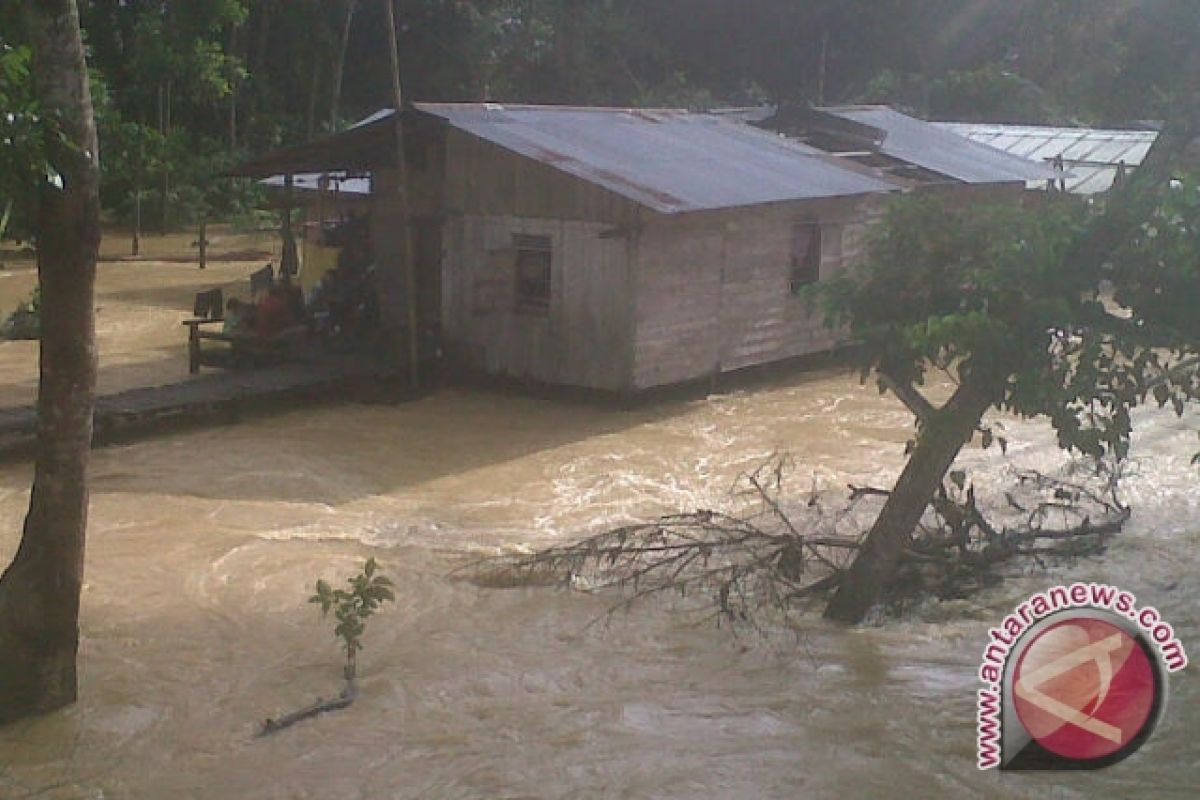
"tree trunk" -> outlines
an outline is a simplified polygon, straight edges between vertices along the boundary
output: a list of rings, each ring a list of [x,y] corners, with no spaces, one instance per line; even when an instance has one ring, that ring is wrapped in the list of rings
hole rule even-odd
[[[255,6],[258,12],[257,40],[253,55],[251,70],[257,76],[261,76],[264,84],[267,80],[267,64],[269,52],[271,22],[274,0],[261,0]]]
[[[320,36],[314,32],[311,43],[312,50],[309,56],[312,63],[310,75],[306,115],[306,141],[312,141],[315,135],[317,106],[320,84],[321,68],[324,64],[323,59],[316,56],[320,48]]]
[[[2,241],[7,229],[14,203],[12,199],[6,201],[3,212],[0,215],[0,241]]]
[[[40,188],[37,221],[38,272],[42,295],[42,330],[38,408],[38,441],[31,503],[16,557],[0,579],[0,723],[54,710],[75,701],[78,623],[88,501],[86,474],[91,439],[96,367],[93,296],[96,260],[99,244],[98,151],[76,0],[44,0],[24,5],[34,54],[34,87],[46,121],[57,120],[63,136],[46,135],[49,159],[63,179],[62,189],[46,182]]]
[[[346,58],[353,19],[358,5],[358,0],[347,0],[346,8],[337,57],[334,67],[330,113],[329,132],[333,133],[337,130],[340,107],[340,101]]]
[[[140,256],[140,243],[142,232],[142,187],[143,177],[144,147],[139,140],[137,158],[134,171],[134,208],[132,238],[131,246],[132,256]]]
[[[997,397],[965,380],[946,405],[935,412],[925,425],[902,473],[847,574],[825,610],[826,619],[848,624],[860,623],[891,580],[903,549],[961,449],[970,440],[982,417]]]
[[[229,110],[227,124],[229,149],[231,153],[236,152],[238,140],[237,132],[238,128],[237,116],[238,104],[238,80],[235,76],[230,82]],[[227,54],[231,57],[236,57],[238,45],[238,24],[230,24]]]
[[[164,236],[168,233],[169,225],[170,164],[171,158],[169,141],[171,132],[171,98],[172,82],[168,78],[164,83],[159,84],[159,125],[164,144],[164,153],[160,178],[160,184],[159,233]]]

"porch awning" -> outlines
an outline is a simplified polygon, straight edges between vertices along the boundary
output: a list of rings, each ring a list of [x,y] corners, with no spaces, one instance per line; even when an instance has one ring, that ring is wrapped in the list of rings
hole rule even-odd
[[[345,131],[306,143],[278,149],[239,164],[228,172],[228,176],[260,179],[278,175],[340,171],[358,174],[370,172],[372,168],[393,166],[395,162],[396,143],[391,108],[363,120]]]

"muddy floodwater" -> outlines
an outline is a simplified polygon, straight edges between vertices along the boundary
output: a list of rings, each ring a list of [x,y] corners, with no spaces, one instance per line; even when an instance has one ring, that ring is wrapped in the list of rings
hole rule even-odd
[[[776,450],[795,455],[795,491],[889,482],[899,468],[911,421],[900,405],[838,371],[819,371],[699,400],[662,402],[631,411],[478,390],[452,389],[400,406],[343,406],[300,411],[96,451],[82,623],[80,702],[62,713],[0,730],[0,798],[936,798],[1193,798],[1200,783],[1200,688],[1194,667],[1173,678],[1164,724],[1140,754],[1097,774],[980,774],[974,752],[976,673],[987,629],[1028,594],[1064,580],[1116,583],[1159,607],[1194,657],[1200,650],[1200,486],[1191,459],[1197,419],[1142,413],[1127,496],[1138,511],[1104,557],[1017,576],[974,600],[926,605],[908,619],[848,632],[812,620],[799,642],[738,641],[712,626],[696,626],[664,604],[647,605],[602,630],[586,626],[614,600],[548,589],[488,590],[451,578],[451,570],[481,556],[566,542],[609,525],[671,511],[720,506],[737,473]],[[337,692],[341,658],[334,640],[306,600],[315,579],[345,577],[371,555],[398,584],[398,602],[372,621],[360,661],[361,697],[351,709],[308,722],[265,740],[253,738],[260,721]],[[0,466],[0,563],[13,555],[28,495],[30,466]],[[1047,469],[1061,459],[1043,424],[1009,422],[1010,462]],[[962,457],[988,486],[1001,486],[1008,461],[973,450]]]

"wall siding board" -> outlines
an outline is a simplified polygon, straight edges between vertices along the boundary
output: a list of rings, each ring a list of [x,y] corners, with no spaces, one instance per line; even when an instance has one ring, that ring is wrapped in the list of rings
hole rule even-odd
[[[557,219],[608,223],[613,226],[627,224],[636,218],[639,207],[634,203],[608,190],[542,163],[455,129],[448,129],[447,134],[447,162],[444,204],[450,213],[523,217],[534,219]]]
[[[630,333],[627,310],[627,243],[621,238],[601,238],[607,224],[504,216],[454,215],[446,221],[444,261],[443,336],[448,351],[471,368],[495,375],[619,392],[627,389]],[[538,314],[516,310],[515,260],[504,255],[511,252],[513,234],[548,236],[552,244],[551,298],[548,313]],[[481,308],[473,295],[495,280],[503,282],[503,290],[493,295],[496,301]]]
[[[804,298],[791,293],[789,281],[793,225],[817,219],[823,227],[822,279],[865,257],[865,232],[880,212],[879,198],[808,201],[693,215],[675,218],[651,216],[641,233],[636,270],[638,308],[633,382],[637,390],[686,381],[832,349],[838,342],[838,333],[828,330]]]

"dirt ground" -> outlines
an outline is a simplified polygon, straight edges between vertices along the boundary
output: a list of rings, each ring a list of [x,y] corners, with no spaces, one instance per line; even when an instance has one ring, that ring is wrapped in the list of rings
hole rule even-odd
[[[96,285],[97,335],[100,357],[99,392],[108,393],[187,380],[186,330],[179,322],[189,316],[194,296],[199,291],[221,287],[227,296],[247,297],[249,275],[269,261],[278,264],[278,242],[268,235],[236,233],[216,225],[209,233],[210,255],[218,259],[228,252],[247,259],[256,251],[272,255],[243,261],[211,261],[205,271],[199,270],[194,247],[195,235],[184,233],[142,238],[142,255],[170,260],[115,261],[129,254],[128,234],[105,231]],[[0,407],[31,404],[36,400],[38,347],[35,341],[0,341]],[[0,254],[0,316],[6,318],[22,300],[28,300],[37,281],[34,260],[7,250]]]

